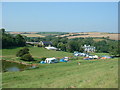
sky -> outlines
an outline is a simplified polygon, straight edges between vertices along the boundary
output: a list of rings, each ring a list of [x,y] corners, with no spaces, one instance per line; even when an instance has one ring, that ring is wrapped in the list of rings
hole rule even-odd
[[[116,2],[3,2],[2,5],[2,28],[5,28],[7,32],[8,31],[15,31],[34,32],[38,31],[39,32],[81,32],[94,32],[92,31],[99,32],[118,32],[118,3]]]

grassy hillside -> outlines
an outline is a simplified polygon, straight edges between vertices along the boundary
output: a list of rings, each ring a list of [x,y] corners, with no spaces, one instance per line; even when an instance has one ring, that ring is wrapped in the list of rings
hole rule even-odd
[[[72,56],[72,53],[71,53],[60,51],[48,50],[44,48],[36,47],[29,47],[30,51],[30,53],[31,53],[33,57],[59,57]],[[13,57],[11,58],[17,57],[15,55],[17,54],[15,53],[24,47],[18,47],[20,48],[7,49],[3,49],[2,52],[2,56],[5,57]]]
[[[28,70],[17,72],[6,72],[1,75],[3,75],[2,78],[3,88],[117,88],[118,84],[118,60],[116,57],[115,59],[97,60],[90,60],[92,61],[85,60],[73,60],[67,63],[46,64],[39,64],[38,62],[38,67],[40,68]],[[61,51],[57,51],[49,50],[43,48],[35,47],[29,47],[30,51],[34,58],[45,57],[57,57],[72,56],[72,53],[65,52]],[[20,48],[7,49],[3,49],[3,58],[5,58],[9,60],[15,59],[17,60],[15,55],[17,51],[23,48],[24,47],[18,47]],[[100,56],[103,55],[108,55],[110,54],[100,53],[94,53],[92,54],[96,54]],[[77,62],[80,61],[82,65],[78,65]]]
[[[9,72],[3,73],[3,88],[117,88],[118,86],[118,60],[116,59],[109,59],[105,60],[98,60],[90,61],[82,60],[73,61],[66,63],[47,64],[40,64],[38,69],[27,70],[19,72]],[[77,65],[77,61],[81,61],[81,65]]]

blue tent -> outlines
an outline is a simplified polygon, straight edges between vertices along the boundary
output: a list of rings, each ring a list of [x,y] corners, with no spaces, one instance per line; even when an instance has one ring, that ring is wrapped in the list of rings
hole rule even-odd
[[[39,62],[42,64],[43,64],[46,62],[44,61]]]
[[[105,55],[101,57],[111,58],[111,56],[107,56]]]
[[[68,62],[66,60],[62,59],[60,59],[60,62]]]

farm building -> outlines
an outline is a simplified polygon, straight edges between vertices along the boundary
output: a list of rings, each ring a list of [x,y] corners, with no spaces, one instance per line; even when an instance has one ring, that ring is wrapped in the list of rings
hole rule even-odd
[[[26,44],[28,44],[36,46],[52,46],[52,42],[48,41],[42,41],[38,42],[26,42]]]
[[[52,42],[48,41],[40,41],[40,43],[39,44],[43,46],[52,46]]]
[[[57,48],[49,46],[44,48],[47,48],[45,49],[52,50],[57,50]]]
[[[39,42],[27,42],[25,43],[31,45],[35,46],[39,46],[40,45]]]

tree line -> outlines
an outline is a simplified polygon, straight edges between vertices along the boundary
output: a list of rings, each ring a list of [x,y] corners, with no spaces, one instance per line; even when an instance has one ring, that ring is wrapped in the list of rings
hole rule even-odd
[[[86,45],[90,45],[96,47],[96,52],[99,53],[110,53],[111,55],[120,56],[120,51],[119,53],[120,44],[119,46],[120,41],[116,40],[112,40],[107,38],[102,38],[105,40],[99,41],[96,42],[94,39],[94,38],[91,37],[87,38],[81,38],[69,39],[65,37],[57,37],[51,36],[47,36],[43,38],[38,37],[40,38],[26,38],[27,41],[39,42],[42,41],[51,41],[53,45],[54,46],[61,49],[62,51],[71,52],[73,53],[75,51],[83,52],[84,51],[82,47],[82,46],[86,44]]]
[[[21,47],[26,45],[26,42],[22,35],[18,34],[19,35],[12,35],[8,33],[5,32],[5,29],[0,29],[1,34],[2,36],[0,38],[2,41],[2,48],[6,48],[15,47]]]
[[[33,42],[47,41],[51,41],[53,45],[54,46],[61,49],[62,51],[71,52],[73,53],[75,51],[83,52],[84,51],[82,47],[82,46],[86,44],[86,45],[90,45],[96,47],[96,52],[101,53],[110,53],[111,55],[120,56],[120,51],[119,53],[120,44],[119,46],[120,41],[118,40],[112,40],[107,38],[103,38],[105,39],[101,41],[94,41],[94,38],[88,37],[90,38],[81,38],[69,39],[65,37],[57,37],[50,35],[43,38],[42,36],[42,38],[40,37],[37,38],[37,37],[32,38],[20,35],[21,34],[16,35],[12,35],[5,32],[5,29],[0,29],[0,30],[2,34],[2,38],[1,37],[0,39],[2,39],[2,44],[2,48],[17,47],[26,46],[26,41]]]

